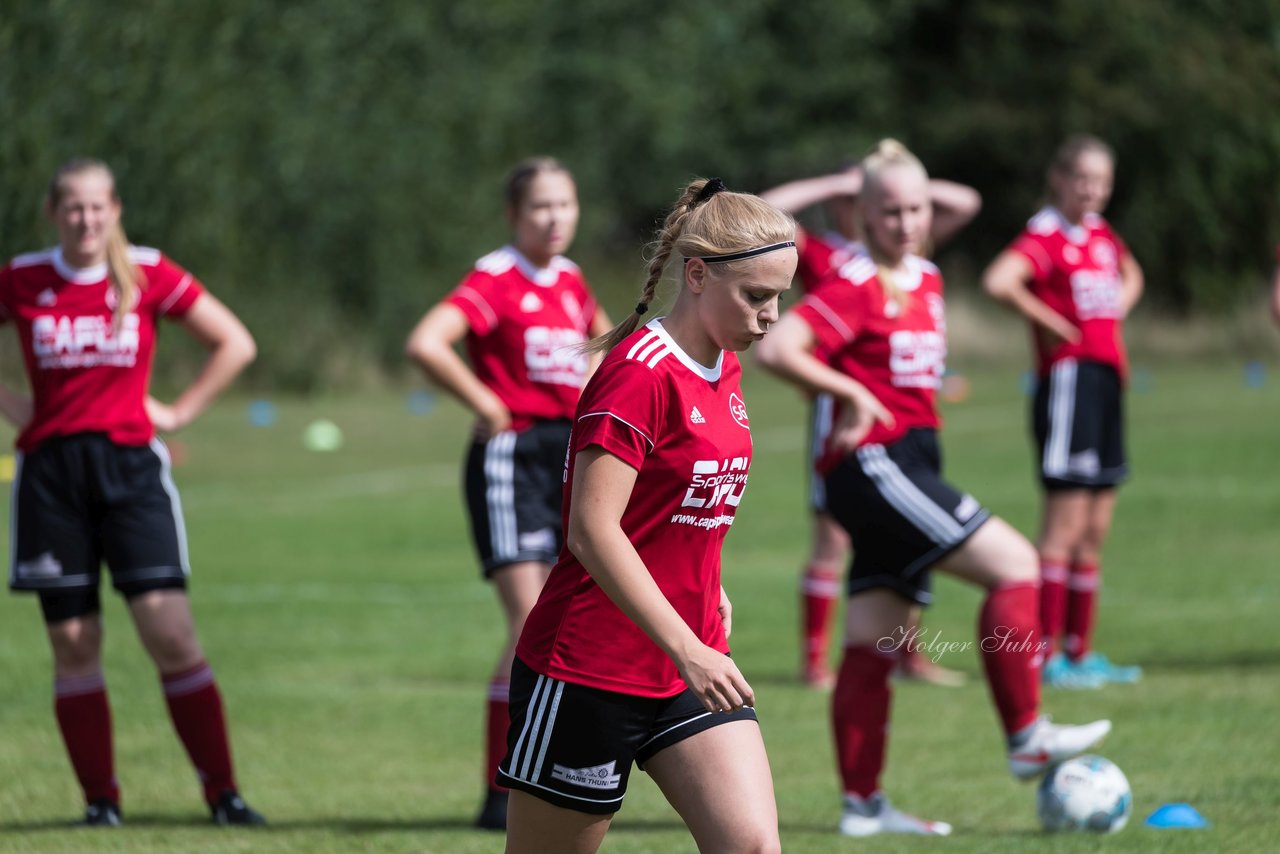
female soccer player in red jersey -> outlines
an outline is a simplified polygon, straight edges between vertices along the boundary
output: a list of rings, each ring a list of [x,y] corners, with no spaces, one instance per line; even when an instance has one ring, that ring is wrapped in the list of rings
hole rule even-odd
[[[854,552],[847,585],[845,648],[831,704],[837,757],[845,797],[840,832],[854,836],[894,833],[946,835],[948,824],[921,820],[892,808],[880,790],[891,693],[892,650],[907,632],[912,606],[930,604],[930,569],[936,567],[988,591],[979,617],[979,645],[991,691],[1007,738],[1009,766],[1016,778],[1032,779],[1052,762],[1085,750],[1111,729],[1107,720],[1080,727],[1056,726],[1039,716],[1039,636],[1036,610],[1038,590],[1034,549],[1020,534],[941,478],[935,391],[940,384],[946,347],[941,278],[936,267],[916,254],[929,231],[927,176],[921,163],[898,143],[886,139],[864,161],[865,186],[859,203],[866,246],[781,320],[756,354],[764,366],[811,392],[832,394],[840,411],[818,466],[825,474],[830,511],[851,536]]]
[[[490,682],[486,724],[485,799],[476,824],[493,830],[505,827],[507,792],[493,777],[505,749],[508,720],[508,683],[514,643],[562,545],[560,510],[563,469],[572,415],[592,363],[579,345],[610,328],[577,266],[562,255],[572,243],[580,215],[575,184],[569,170],[552,158],[533,158],[519,164],[508,177],[505,189],[506,215],[513,234],[512,243],[483,257],[450,295],[425,315],[408,339],[407,354],[433,379],[475,412],[477,421],[465,465],[465,491],[473,537],[485,577],[493,582],[506,618],[508,636]],[[470,365],[456,354],[454,344],[465,340]]]
[[[835,679],[828,666],[828,634],[840,588],[839,577],[849,558],[849,536],[826,510],[823,479],[812,467],[832,425],[833,400],[821,394],[814,399],[810,421],[810,503],[814,520],[811,551],[804,567],[801,585],[802,621],[802,678],[813,687],[829,687]],[[799,259],[797,275],[807,293],[846,262],[858,248],[856,203],[864,182],[860,163],[827,175],[790,182],[761,193],[761,197],[790,214],[818,204],[823,204],[831,230],[818,236],[797,227]],[[933,212],[929,238],[935,245],[951,238],[976,216],[981,207],[981,196],[971,186],[931,178],[928,190]],[[896,675],[953,687],[963,683],[963,674],[946,669],[920,652],[916,644],[903,641]],[[919,609],[914,609],[913,618],[918,626]]]
[[[238,795],[221,697],[195,632],[185,585],[189,571],[183,518],[166,448],[154,430],[174,431],[190,424],[255,356],[255,343],[241,322],[190,275],[154,249],[128,245],[121,223],[122,207],[111,171],[102,162],[81,159],[68,162],[53,176],[45,211],[58,232],[58,247],[16,257],[0,271],[0,321],[16,326],[32,396],[0,388],[0,411],[19,431],[13,496],[11,589],[38,593],[53,653],[56,719],[87,802],[86,825],[120,825],[120,790],[114,771],[111,720],[101,659],[103,629],[99,594],[101,561],[110,567],[113,585],[125,598],[139,636],[158,669],[172,721],[198,773],[215,823],[256,825],[264,821]],[[210,351],[202,371],[173,404],[164,404],[147,395],[158,319],[171,317]]]
[[[1127,368],[1121,325],[1142,294],[1143,272],[1121,239],[1101,216],[1111,195],[1115,163],[1111,149],[1098,138],[1079,134],[1060,146],[1047,176],[1051,204],[1032,217],[1023,233],[986,270],[983,284],[990,295],[1021,313],[1030,323],[1035,344],[1038,380],[1033,400],[1032,425],[1037,444],[1044,505],[1039,542],[1042,634],[1055,650],[1065,629],[1065,656],[1057,651],[1045,664],[1044,675],[1047,685],[1093,688],[1108,682],[1137,682],[1141,668],[1116,666],[1091,649],[1102,546],[1111,526],[1118,486],[1129,474],[1124,445],[1123,390]]]
[[[720,579],[720,548],[746,487],[752,451],[749,417],[740,391],[738,353],[762,338],[777,317],[779,296],[789,287],[797,262],[792,218],[753,196],[725,191],[719,179],[691,182],[664,222],[636,312],[594,346],[609,353],[585,389],[576,414],[567,465],[564,516],[567,544],[521,634],[512,673],[512,723],[499,778],[512,789],[507,851],[596,851],[623,798],[634,761],[646,770],[685,821],[702,851],[777,851],[779,839],[771,775],[754,708],[754,691],[727,653],[731,608]],[[670,313],[636,329],[673,254],[682,285]]]

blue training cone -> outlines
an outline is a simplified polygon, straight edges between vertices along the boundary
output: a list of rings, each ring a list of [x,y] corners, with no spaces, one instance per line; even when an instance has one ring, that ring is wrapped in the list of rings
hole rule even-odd
[[[1194,807],[1186,803],[1165,803],[1158,808],[1146,819],[1145,824],[1149,827],[1164,829],[1186,829],[1207,828],[1210,824]]]
[[[271,401],[263,399],[253,400],[249,405],[246,413],[249,423],[256,427],[268,427],[276,423],[277,415],[276,407]]]
[[[1245,385],[1250,388],[1260,388],[1264,386],[1266,382],[1266,374],[1264,366],[1259,361],[1251,361],[1245,365],[1244,376]]]
[[[419,416],[423,416],[430,415],[434,410],[436,402],[435,397],[431,392],[424,389],[420,389],[414,391],[409,394],[406,400],[406,408],[412,415]]]

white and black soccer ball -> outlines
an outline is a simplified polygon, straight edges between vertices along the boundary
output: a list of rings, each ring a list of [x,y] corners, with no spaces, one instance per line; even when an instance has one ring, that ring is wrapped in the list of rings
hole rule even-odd
[[[1039,785],[1037,799],[1037,810],[1042,826],[1049,832],[1084,831],[1100,833],[1115,833],[1126,825],[1132,810],[1132,795],[1129,783],[1122,771],[1111,761],[1097,755],[1085,755],[1062,762],[1050,769]]]

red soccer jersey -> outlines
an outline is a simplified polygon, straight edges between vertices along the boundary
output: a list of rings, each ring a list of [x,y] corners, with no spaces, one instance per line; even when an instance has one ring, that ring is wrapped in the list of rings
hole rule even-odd
[[[598,446],[638,470],[636,480],[620,525],[665,596],[704,644],[726,653],[729,649],[718,611],[722,544],[745,489],[752,451],[749,423],[740,388],[740,366],[734,354],[724,352],[713,369],[695,363],[654,319],[614,348],[588,383],[578,408],[567,460],[564,521],[567,530],[576,455],[587,447]],[[674,664],[659,647],[606,596],[566,545],[525,625],[516,652],[533,670],[557,679],[620,693],[650,697],[670,697],[686,688]]]
[[[803,234],[797,270],[797,275],[804,291],[809,292],[851,258],[860,245],[835,232],[827,232],[820,237],[806,230]]]
[[[152,248],[129,247],[129,257],[141,273],[140,303],[123,318],[119,331],[112,328],[116,296],[109,283],[107,264],[79,270],[66,264],[58,248],[18,256],[0,271],[0,322],[13,322],[17,329],[34,400],[34,417],[17,439],[17,448],[28,453],[49,437],[100,431],[120,445],[146,445],[155,433],[144,407],[155,344],[156,319],[161,316],[177,317],[186,313],[204,291],[198,280]]]
[[[479,259],[474,269],[445,300],[464,312],[470,327],[466,342],[472,368],[478,378],[496,394],[513,414],[512,428],[521,431],[540,419],[571,419],[589,366],[589,357],[576,347],[587,339],[597,305],[577,265],[558,255],[547,268],[538,269],[513,247],[507,246]]]
[[[946,351],[944,309],[941,274],[933,264],[914,255],[906,258],[908,272],[897,284],[905,294],[905,305],[890,299],[881,283],[875,262],[861,251],[797,305],[794,311],[814,332],[820,357],[832,367],[866,386],[892,414],[896,423],[891,429],[877,422],[861,444],[888,444],[902,437],[910,428],[937,428],[940,424],[935,398],[943,374]],[[815,467],[824,475],[840,462],[840,454],[825,448]]]
[[[1048,346],[1040,327],[1033,327],[1039,374],[1045,377],[1054,363],[1071,357],[1113,365],[1123,377],[1127,371],[1127,360],[1121,334],[1121,282],[1118,263],[1129,253],[1126,245],[1101,216],[1089,213],[1079,225],[1072,225],[1053,207],[1042,210],[1029,220],[1026,230],[1009,247],[1027,259],[1033,270],[1031,292],[1079,329],[1082,337],[1079,343]]]

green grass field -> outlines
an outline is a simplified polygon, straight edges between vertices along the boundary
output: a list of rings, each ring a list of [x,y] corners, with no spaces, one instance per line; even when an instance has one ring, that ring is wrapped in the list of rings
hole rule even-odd
[[[193,600],[202,639],[228,704],[242,790],[273,822],[266,832],[228,831],[208,826],[196,783],[168,721],[157,682],[116,596],[106,601],[107,666],[127,827],[95,832],[67,829],[82,807],[51,713],[49,661],[35,600],[0,596],[0,850],[128,849],[501,851],[502,838],[468,828],[481,792],[479,760],[485,684],[498,644],[500,615],[471,555],[457,484],[467,419],[443,400],[429,416],[412,416],[402,395],[280,403],[280,421],[268,429],[248,425],[245,399],[227,399],[179,438],[188,459],[176,472],[186,510],[194,569]],[[1246,387],[1240,365],[1155,369],[1152,389],[1130,396],[1133,482],[1124,489],[1107,557],[1098,643],[1114,660],[1146,667],[1143,684],[1084,693],[1046,692],[1046,709],[1064,722],[1111,716],[1117,726],[1102,751],[1126,772],[1134,788],[1134,819],[1116,838],[1046,837],[1037,831],[1033,787],[1012,782],[1005,769],[1001,740],[973,651],[950,653],[942,661],[975,677],[958,691],[911,685],[898,687],[886,789],[900,806],[956,825],[951,840],[878,839],[856,844],[833,833],[840,803],[828,735],[827,698],[796,683],[796,575],[808,538],[802,476],[804,406],[790,391],[750,370],[747,383],[757,451],[746,499],[725,551],[725,583],[735,601],[735,656],[755,687],[776,783],[784,848],[793,852],[935,850],[990,852],[1275,850],[1280,843],[1280,746],[1273,723],[1280,696],[1280,376],[1261,389]],[[947,408],[946,450],[950,477],[1026,532],[1038,518],[1017,368],[974,371],[970,400]],[[639,773],[602,850],[615,852],[690,851],[693,842],[650,781]],[[978,593],[941,578],[925,627],[944,642],[972,640]],[[1141,822],[1159,803],[1192,802],[1214,825],[1207,831],[1152,831]],[[346,447],[336,454],[309,454],[298,441],[305,423],[328,416],[346,431]]]

